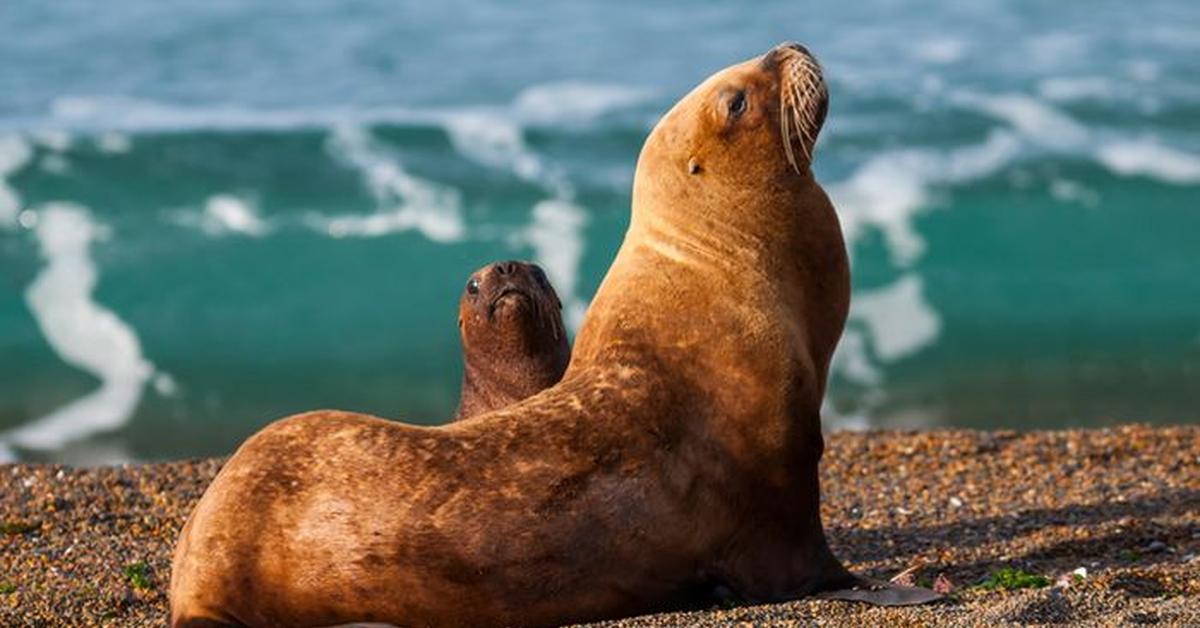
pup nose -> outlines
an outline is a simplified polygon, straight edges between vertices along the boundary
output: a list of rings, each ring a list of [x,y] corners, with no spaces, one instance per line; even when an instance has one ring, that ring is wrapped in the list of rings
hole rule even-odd
[[[500,275],[512,275],[518,272],[520,264],[520,262],[509,260],[511,261],[498,262],[494,265],[495,271]]]

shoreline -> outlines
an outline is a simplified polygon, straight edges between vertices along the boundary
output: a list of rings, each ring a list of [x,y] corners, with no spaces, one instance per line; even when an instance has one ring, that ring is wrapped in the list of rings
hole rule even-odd
[[[940,577],[954,589],[948,600],[920,607],[882,608],[844,602],[810,600],[649,616],[602,623],[606,626],[845,625],[1021,625],[1058,622],[1200,624],[1200,426],[1159,427],[1128,425],[1102,429],[1017,432],[956,430],[839,432],[828,435],[822,470],[822,515],[833,551],[854,571],[886,580],[908,569],[913,582],[929,583]],[[155,627],[165,623],[171,549],[184,519],[224,459],[202,460],[79,469],[47,464],[0,464],[5,489],[0,499],[0,625],[87,624]]]

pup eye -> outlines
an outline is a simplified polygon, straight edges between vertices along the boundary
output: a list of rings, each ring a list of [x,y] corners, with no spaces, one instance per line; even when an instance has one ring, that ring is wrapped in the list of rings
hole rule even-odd
[[[543,270],[538,266],[534,265],[532,268],[532,272],[537,281],[544,286],[548,284],[548,280]]]
[[[479,290],[479,284],[476,279],[472,279],[466,284],[466,289],[468,293],[473,295],[478,294]]]
[[[746,96],[744,90],[738,90],[731,98],[728,105],[730,114],[734,116],[740,116],[746,109],[747,105]]]

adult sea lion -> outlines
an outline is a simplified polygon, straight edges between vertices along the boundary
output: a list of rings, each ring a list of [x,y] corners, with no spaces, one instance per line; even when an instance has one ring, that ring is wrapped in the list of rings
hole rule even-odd
[[[783,600],[864,583],[844,569],[828,548],[819,517],[818,462],[823,449],[819,413],[830,357],[843,328],[850,296],[847,258],[835,211],[809,169],[828,98],[818,65],[802,46],[788,43],[710,77],[672,108],[649,135],[638,161],[629,231],[582,324],[571,363],[559,384],[512,406],[437,428],[417,427],[358,414],[320,410],[275,422],[245,442],[214,480],[181,533],[174,557],[171,596],[173,625],[317,625],[366,620],[406,625],[549,625],[637,614],[690,604],[718,585],[747,601]],[[841,595],[888,603],[911,603],[936,598],[930,591],[887,586],[845,591]]]
[[[570,358],[570,348],[561,315],[562,304],[542,269],[538,265],[517,261],[501,261],[472,272],[460,299],[458,321],[463,352],[464,371],[459,404],[454,419],[459,420],[510,405],[550,387],[561,379]]]

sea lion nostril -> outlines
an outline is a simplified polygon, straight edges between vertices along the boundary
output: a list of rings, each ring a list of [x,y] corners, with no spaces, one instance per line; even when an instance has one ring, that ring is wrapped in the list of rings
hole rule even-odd
[[[812,57],[811,52],[803,45],[797,42],[783,42],[769,50],[762,58],[761,64],[763,68],[774,68],[780,61],[782,57],[786,55],[787,51],[797,52],[808,57]]]
[[[765,53],[760,61],[762,69],[771,70],[775,69],[784,57],[788,56],[789,52],[795,53],[797,52],[807,57],[812,56],[808,49],[803,45],[797,42],[782,42]]]
[[[497,273],[501,275],[510,275],[516,273],[518,268],[518,262],[514,261],[497,262],[494,267]]]

